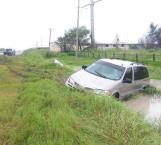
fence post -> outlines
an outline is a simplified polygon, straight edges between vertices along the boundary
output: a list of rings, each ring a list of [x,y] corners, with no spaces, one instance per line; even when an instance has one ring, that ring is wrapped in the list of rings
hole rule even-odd
[[[136,62],[138,62],[138,54],[136,52]]]
[[[98,58],[102,57],[100,56],[100,52],[98,52]]]
[[[124,52],[123,54],[123,58],[125,61],[126,57],[126,54]]]
[[[107,58],[107,52],[105,50],[105,58]]]
[[[115,52],[113,52],[113,58],[115,58]]]
[[[94,52],[92,53],[93,59],[95,57]]]
[[[153,54],[153,62],[155,62],[156,61],[156,57],[154,53]]]

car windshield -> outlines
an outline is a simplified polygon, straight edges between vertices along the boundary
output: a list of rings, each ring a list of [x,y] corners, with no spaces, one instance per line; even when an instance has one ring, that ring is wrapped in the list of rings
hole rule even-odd
[[[12,51],[12,49],[6,49],[6,51]]]
[[[86,71],[93,74],[106,79],[115,80],[120,80],[125,70],[125,68],[121,66],[116,65],[114,64],[99,60],[99,61],[96,62],[91,65],[84,70]]]

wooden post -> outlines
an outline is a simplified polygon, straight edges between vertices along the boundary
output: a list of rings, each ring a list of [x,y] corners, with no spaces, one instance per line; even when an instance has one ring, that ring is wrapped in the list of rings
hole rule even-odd
[[[100,58],[100,52],[98,52],[98,58]]]
[[[125,61],[126,57],[126,54],[124,52],[123,54],[123,58]]]
[[[157,61],[156,60],[156,57],[154,53],[153,55],[153,62]]]
[[[105,50],[105,58],[107,58],[107,52]]]
[[[92,54],[93,58],[96,57],[94,55],[94,51]]]
[[[113,58],[115,58],[115,52],[113,52]]]
[[[136,62],[138,62],[138,54],[136,52]]]

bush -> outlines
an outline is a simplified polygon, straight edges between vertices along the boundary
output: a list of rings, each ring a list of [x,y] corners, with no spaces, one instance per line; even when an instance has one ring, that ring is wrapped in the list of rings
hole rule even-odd
[[[51,51],[47,51],[45,57],[48,58],[56,57],[58,53],[56,52]]]

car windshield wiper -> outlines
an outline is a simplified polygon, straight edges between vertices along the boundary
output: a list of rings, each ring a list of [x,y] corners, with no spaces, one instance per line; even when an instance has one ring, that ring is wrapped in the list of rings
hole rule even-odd
[[[96,71],[93,71],[99,76],[104,78],[108,78],[106,76]]]

